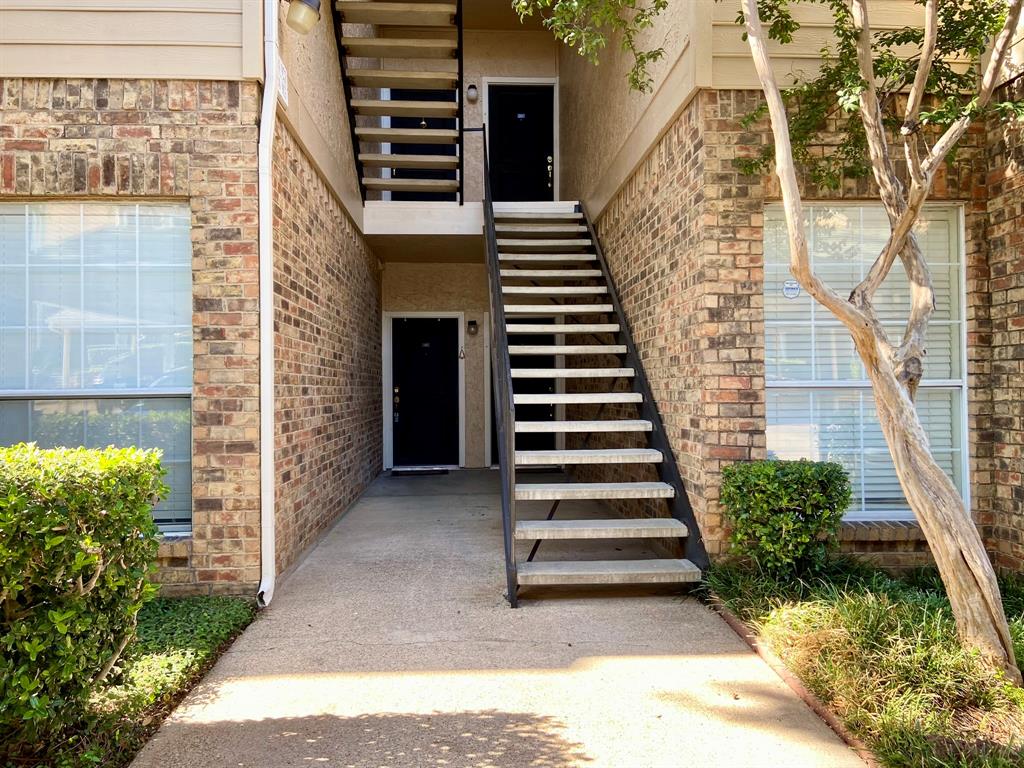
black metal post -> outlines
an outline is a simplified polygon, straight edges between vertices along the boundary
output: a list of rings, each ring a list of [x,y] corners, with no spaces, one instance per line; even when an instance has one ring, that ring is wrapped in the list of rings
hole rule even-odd
[[[458,126],[459,130],[458,143],[459,164],[458,171],[458,190],[459,204],[463,206],[465,194],[464,194],[466,165],[464,143],[464,63],[463,40],[463,0],[457,0],[456,24],[457,28],[457,53],[458,59],[457,94]]]

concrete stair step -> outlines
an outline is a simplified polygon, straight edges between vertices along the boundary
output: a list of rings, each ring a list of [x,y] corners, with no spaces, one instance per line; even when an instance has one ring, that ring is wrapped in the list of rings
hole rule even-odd
[[[635,376],[635,369],[631,368],[538,368],[534,369],[526,368],[512,368],[511,373],[512,379],[523,378],[560,378],[564,379],[575,378],[630,378]]]
[[[514,491],[515,499],[519,501],[542,500],[582,500],[671,498],[675,496],[675,490],[670,484],[658,482],[603,483],[590,483],[575,482],[571,483],[516,483]]]
[[[457,73],[451,72],[443,72],[364,69],[349,69],[346,74],[351,84],[358,87],[430,90],[450,90],[457,87]]]
[[[383,142],[417,144],[454,144],[458,138],[458,131],[450,129],[410,128],[392,128],[356,127],[355,132],[359,141],[379,143]]]
[[[609,304],[574,304],[570,305],[562,304],[537,305],[533,304],[504,304],[505,314],[532,315],[546,316],[556,314],[582,315],[591,314],[601,314],[613,312],[613,306]]]
[[[586,226],[569,224],[554,225],[550,224],[517,224],[497,223],[496,228],[497,236],[513,236],[530,238],[535,237],[584,237],[588,231]]]
[[[503,294],[512,295],[555,296],[602,295],[608,293],[608,286],[512,286],[502,285]]]
[[[381,167],[407,169],[425,169],[456,170],[459,165],[459,158],[454,155],[385,154],[369,153],[360,153],[359,160],[363,165],[369,167]]]
[[[596,254],[578,253],[559,253],[537,254],[511,253],[499,253],[499,261],[508,263],[512,262],[523,263],[561,263],[592,262],[597,260]]]
[[[513,394],[513,400],[515,405],[552,404],[634,404],[643,402],[643,394],[628,392],[613,392],[609,393],[569,393]]]
[[[422,117],[456,117],[458,112],[458,104],[454,102],[402,100],[352,99],[351,105],[356,114],[370,116]]]
[[[533,222],[548,223],[552,221],[580,221],[584,218],[582,212],[570,211],[559,212],[543,211],[513,210],[499,210],[496,203],[494,217],[496,222]]]
[[[515,451],[515,461],[517,465],[528,466],[550,466],[596,464],[660,463],[664,458],[660,450],[639,448],[623,448],[619,449],[592,449]]]
[[[701,570],[687,559],[652,559],[648,560],[573,561],[537,561],[518,563],[518,584],[525,586],[560,585],[580,585],[593,584],[597,585],[679,583],[698,583],[702,577]]]
[[[500,269],[501,278],[514,278],[555,279],[573,279],[596,278],[603,277],[600,269]]]
[[[550,345],[508,345],[508,351],[510,355],[537,355],[588,354],[625,354],[627,350],[626,345],[561,345],[554,344]]]
[[[661,538],[682,538],[688,535],[687,526],[674,518],[658,518],[654,519],[561,520],[552,520],[518,521],[514,533],[515,540],[563,540]]]
[[[568,433],[591,432],[650,432],[653,424],[648,420],[606,419],[601,420],[555,421],[516,421],[514,427],[515,433]]]
[[[506,323],[506,334],[555,334],[566,333],[570,334],[593,333],[616,333],[621,329],[617,323],[568,323],[560,324],[526,323]]]
[[[588,238],[543,239],[523,238],[497,238],[497,245],[501,252],[518,251],[547,252],[553,254],[574,250],[584,250],[592,248],[592,241]]]
[[[363,183],[367,190],[424,192],[436,192],[449,193],[458,191],[458,181],[433,179],[369,178],[363,177]]]
[[[339,0],[336,5],[341,14],[343,23],[382,25],[413,26],[454,26],[457,6],[453,4],[426,3],[383,2],[378,0],[359,2],[352,0]]]
[[[457,57],[457,39],[453,37],[427,38],[391,38],[369,37],[342,37],[342,42],[346,55],[369,58],[427,58],[450,59]]]

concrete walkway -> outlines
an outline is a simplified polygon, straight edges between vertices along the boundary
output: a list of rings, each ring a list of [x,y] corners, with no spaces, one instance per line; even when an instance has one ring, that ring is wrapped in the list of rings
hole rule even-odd
[[[624,595],[526,594],[519,610],[509,610],[502,597],[504,577],[496,474],[468,471],[444,476],[379,479],[280,588],[275,599],[171,717],[134,762],[135,768],[338,766],[348,768],[528,768],[650,768],[676,766],[762,766],[860,768],[864,765],[716,616],[694,600],[670,594]]]

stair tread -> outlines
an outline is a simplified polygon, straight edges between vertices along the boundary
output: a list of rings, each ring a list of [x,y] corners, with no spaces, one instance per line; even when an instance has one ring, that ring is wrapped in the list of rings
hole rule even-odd
[[[535,369],[527,368],[512,368],[511,373],[512,379],[519,378],[617,378],[622,377],[629,378],[635,376],[635,369],[631,368],[539,368]]]
[[[510,355],[577,354],[624,354],[628,351],[626,345],[609,344],[605,345],[565,345],[551,344],[549,345],[508,345],[508,351]]]
[[[440,169],[449,170],[458,168],[459,158],[454,155],[387,154],[372,153],[361,153],[358,158],[364,166],[412,169]]]
[[[573,211],[559,212],[537,212],[521,210],[508,210],[502,211],[495,208],[495,213],[494,217],[496,221],[538,221],[545,222],[562,220],[571,221],[578,221],[583,219],[583,213]]]
[[[389,179],[371,178],[362,178],[363,185],[368,189],[388,191],[416,191],[439,192],[454,192],[458,190],[458,182],[454,180],[432,179],[407,179],[393,178]]]
[[[578,262],[597,261],[596,254],[586,253],[553,253],[535,254],[513,253],[499,253],[499,261],[510,262],[534,263],[541,262],[555,263],[568,262]]]
[[[525,304],[504,304],[504,310],[506,314],[528,314],[535,315],[570,314],[600,314],[613,312],[613,306],[609,304],[551,304],[547,305]]]
[[[504,278],[530,278],[553,279],[574,279],[599,278],[603,275],[600,269],[593,269],[579,268],[577,269],[500,269],[500,276]]]
[[[351,83],[358,86],[375,87],[390,87],[401,88],[405,87],[424,90],[451,90],[457,83],[457,73],[436,71],[432,72],[426,71],[385,70],[356,68],[347,70],[347,76]]]
[[[355,132],[360,141],[367,141],[422,144],[454,144],[458,138],[458,130],[449,129],[409,128],[394,128],[356,127]]]
[[[502,286],[502,293],[509,295],[527,295],[542,296],[549,295],[570,296],[608,294],[607,286],[599,285],[597,286]]]
[[[426,117],[456,117],[458,110],[457,102],[400,100],[354,99],[350,102],[353,109],[357,114],[371,116]]]
[[[514,425],[514,431],[518,433],[558,432],[645,432],[653,430],[652,424],[649,420],[635,419],[599,419],[601,420],[516,421]]]
[[[592,247],[591,239],[573,238],[555,239],[533,238],[497,238],[497,244],[498,248],[512,249],[547,250],[554,254],[559,253],[561,249],[588,248]]]
[[[456,5],[433,3],[415,3],[344,0],[339,0],[336,5],[346,23],[411,26],[453,26],[457,9]]]
[[[457,40],[453,38],[392,38],[370,37],[342,37],[342,43],[348,55],[372,58],[455,58],[457,51]]]
[[[585,233],[589,230],[585,226],[568,224],[557,225],[545,224],[532,225],[526,224],[506,224],[498,223],[495,230],[500,234],[506,234],[539,236],[553,234],[562,234],[569,235]]]
[[[519,563],[517,567],[519,584],[526,586],[532,585],[620,584],[641,583],[685,583],[701,581],[701,570],[687,559],[665,559],[643,560],[565,561],[536,561]]]
[[[531,334],[557,334],[564,333],[569,334],[592,333],[617,333],[621,327],[616,323],[566,323],[562,324],[524,323],[506,323],[506,334],[526,333]]]
[[[660,482],[626,482],[622,483],[606,482],[591,483],[571,482],[569,483],[516,483],[514,491],[516,500],[622,499],[663,498],[673,498],[676,490],[669,484]]]
[[[643,394],[628,392],[594,393],[589,392],[585,393],[527,393],[513,394],[513,404],[582,404],[595,403],[600,404],[605,403],[609,404],[616,403],[643,403]]]
[[[515,451],[515,464],[528,465],[595,464],[640,463],[659,463],[664,459],[660,450],[646,448],[607,448],[603,449],[582,449]]]
[[[674,518],[642,518],[640,519],[601,519],[543,520],[522,520],[517,522],[514,534],[517,540],[610,539],[641,538],[682,537],[688,536],[687,526]]]

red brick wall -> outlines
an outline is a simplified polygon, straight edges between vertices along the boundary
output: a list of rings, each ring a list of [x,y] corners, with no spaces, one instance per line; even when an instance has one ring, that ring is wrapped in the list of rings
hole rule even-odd
[[[992,484],[989,538],[997,566],[1006,570],[1024,571],[1024,247],[1024,131],[1018,126],[991,124],[988,133],[990,156],[988,183],[989,255],[987,277],[990,300],[988,323],[984,330],[991,350],[987,373],[990,416],[987,435],[991,443],[991,480]]]
[[[710,554],[720,554],[728,547],[718,501],[721,468],[730,462],[765,458],[765,402],[763,288],[763,213],[765,204],[779,199],[773,177],[745,176],[734,167],[735,157],[757,153],[770,138],[766,122],[747,129],[739,121],[758,104],[758,92],[725,90],[700,92],[603,211],[596,226]],[[977,129],[967,136],[955,160],[937,179],[933,199],[964,201],[967,239],[970,431],[973,512],[986,532],[992,487],[987,429],[990,406],[986,386],[988,373],[985,184],[984,130]],[[858,524],[843,530],[843,549],[871,556],[888,566],[902,567],[927,561],[928,555],[915,526]],[[871,180],[847,180],[837,193],[804,186],[805,199],[877,200]]]
[[[259,579],[258,280],[256,193],[258,89],[253,83],[132,80],[0,80],[0,199],[163,199],[189,202],[192,210],[194,335],[193,443],[193,535],[162,547],[160,577],[167,591],[252,593]]]
[[[278,569],[287,569],[356,498],[381,469],[381,314],[380,275],[377,260],[286,128],[278,125],[274,152],[275,302],[275,387],[276,546]]]

